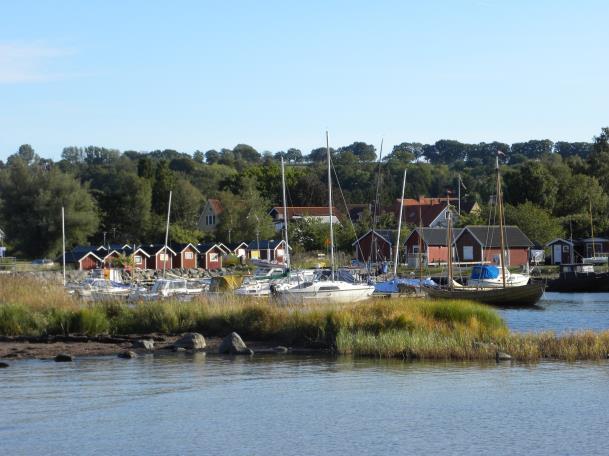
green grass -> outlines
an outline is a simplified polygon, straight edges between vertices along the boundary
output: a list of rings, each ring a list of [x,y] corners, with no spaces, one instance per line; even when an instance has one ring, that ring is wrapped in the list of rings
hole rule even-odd
[[[609,351],[609,332],[582,332],[559,336],[552,333],[534,334],[512,334],[493,308],[472,302],[411,299],[374,299],[361,303],[340,305],[320,304],[301,306],[286,306],[228,295],[221,299],[204,297],[188,303],[167,301],[132,305],[116,302],[87,304],[76,301],[66,294],[60,285],[44,284],[32,278],[4,276],[0,278],[0,335],[33,335],[78,333],[91,335],[106,334],[141,334],[155,332],[173,334],[196,331],[207,337],[222,337],[235,330],[245,339],[293,346],[325,348],[343,354],[384,358],[473,360],[478,359],[493,359],[498,350],[511,354],[515,360],[532,361],[546,358],[570,360],[606,358]]]

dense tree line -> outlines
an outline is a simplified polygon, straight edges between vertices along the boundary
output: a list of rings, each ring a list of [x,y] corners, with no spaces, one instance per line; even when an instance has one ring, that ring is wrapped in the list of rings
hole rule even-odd
[[[56,255],[61,250],[60,207],[65,206],[68,243],[101,242],[104,237],[110,242],[159,242],[163,240],[169,190],[173,191],[171,231],[169,237],[175,242],[201,240],[208,236],[198,230],[198,220],[206,198],[220,198],[226,210],[215,238],[225,241],[277,237],[267,212],[271,206],[281,204],[280,158],[285,159],[289,204],[296,206],[323,206],[327,205],[326,149],[321,147],[304,154],[294,147],[277,153],[261,152],[246,144],[239,144],[232,149],[197,151],[190,154],[167,149],[147,152],[123,151],[101,147],[65,147],[59,161],[43,159],[27,143],[0,165],[0,224],[14,253],[31,257]],[[390,153],[381,156],[374,146],[361,142],[331,150],[333,169],[338,185],[334,202],[342,214],[347,214],[345,204],[375,203],[377,184],[381,190],[378,201],[380,208],[390,208],[399,194],[403,169],[408,168],[407,197],[446,195],[447,191],[456,192],[459,175],[463,183],[463,199],[481,203],[482,214],[462,216],[461,223],[486,223],[493,220],[487,204],[494,192],[494,159],[501,150],[507,222],[520,225],[531,238],[542,243],[556,236],[585,236],[589,233],[591,207],[596,233],[607,233],[609,226],[609,128],[604,128],[592,143],[533,140],[509,145],[499,142],[468,144],[453,140],[440,140],[433,144],[406,142],[396,145]],[[355,235],[371,227],[395,227],[395,218],[388,214],[375,218],[367,211],[362,221],[352,226],[347,220],[337,232],[340,246],[348,250]],[[304,249],[323,248],[326,242],[325,229],[314,223],[293,226],[293,237]]]

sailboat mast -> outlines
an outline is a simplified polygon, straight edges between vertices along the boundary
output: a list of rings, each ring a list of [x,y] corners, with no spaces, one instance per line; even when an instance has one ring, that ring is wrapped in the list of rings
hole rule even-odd
[[[447,238],[448,256],[447,258],[448,262],[447,266],[448,278],[448,283],[449,289],[453,289],[453,273],[452,242],[452,214],[449,208],[449,204],[450,198],[448,193],[447,196],[447,207],[448,209],[446,213],[447,221]]]
[[[168,238],[170,218],[171,204],[172,197],[172,193],[171,189],[169,193],[168,208],[166,226],[165,240],[164,249],[163,273],[163,278],[165,278],[167,260],[168,256],[167,252],[168,244]]]
[[[290,260],[288,238],[288,229],[287,206],[286,189],[285,178],[285,174],[284,159],[285,158],[281,157],[282,186],[283,207],[284,225],[285,252],[285,260],[288,271],[290,268]]]
[[[596,256],[595,253],[594,230],[593,224],[592,205],[591,200],[590,198],[589,203],[590,222],[591,228],[592,248],[593,258]]]
[[[422,238],[423,234],[422,217],[421,200],[419,196],[419,198],[419,224],[418,247],[418,254],[419,272],[420,286],[422,286],[423,269],[422,260],[422,252],[423,240]]]
[[[331,269],[331,279],[333,282],[335,278],[334,275],[334,246],[333,219],[332,196],[332,190],[331,167],[331,157],[329,145],[329,135],[327,130],[326,132],[327,157],[327,161],[328,185],[328,198],[329,206],[330,228],[330,247]]]
[[[405,169],[403,176],[402,191],[401,196],[399,213],[398,228],[396,239],[396,246],[395,259],[394,263],[393,272],[394,278],[397,277],[397,269],[399,261],[400,245],[400,239],[402,219],[402,215],[403,209],[405,188],[407,173],[407,169]]]
[[[66,252],[65,243],[65,211],[63,205],[61,211],[62,233],[62,255],[63,277],[63,284],[65,288],[66,282],[66,260],[65,256],[66,256],[65,250]]]
[[[503,216],[503,212],[502,195],[500,174],[499,161],[499,156],[497,153],[496,160],[496,184],[497,188],[496,191],[497,205],[499,214],[500,240],[500,262],[502,277],[502,283],[504,289],[506,285],[505,266],[505,242],[504,235]]]

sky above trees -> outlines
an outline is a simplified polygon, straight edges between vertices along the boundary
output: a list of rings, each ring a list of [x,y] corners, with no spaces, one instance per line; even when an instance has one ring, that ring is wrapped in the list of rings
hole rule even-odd
[[[404,141],[431,143],[448,138],[464,142],[499,141],[510,144],[531,138],[589,142],[606,121],[606,108],[609,104],[609,61],[605,58],[609,29],[606,25],[609,3],[601,0],[568,1],[564,0],[514,1],[464,0],[460,1],[348,2],[130,2],[7,2],[0,17],[0,160],[4,160],[24,143],[31,144],[40,156],[58,159],[64,146],[102,145],[123,150],[147,150],[170,148],[190,153],[250,143],[259,151],[297,148],[306,153],[324,144],[323,132],[329,128],[333,147],[360,141],[377,145],[384,138],[386,150]]]

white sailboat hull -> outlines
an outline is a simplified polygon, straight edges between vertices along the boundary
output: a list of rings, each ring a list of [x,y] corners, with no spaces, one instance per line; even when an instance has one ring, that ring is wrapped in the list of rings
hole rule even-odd
[[[346,303],[362,301],[371,297],[374,291],[374,286],[363,284],[356,284],[340,281],[323,281],[285,290],[278,290],[278,296],[284,301],[292,303],[315,302],[338,303]]]

